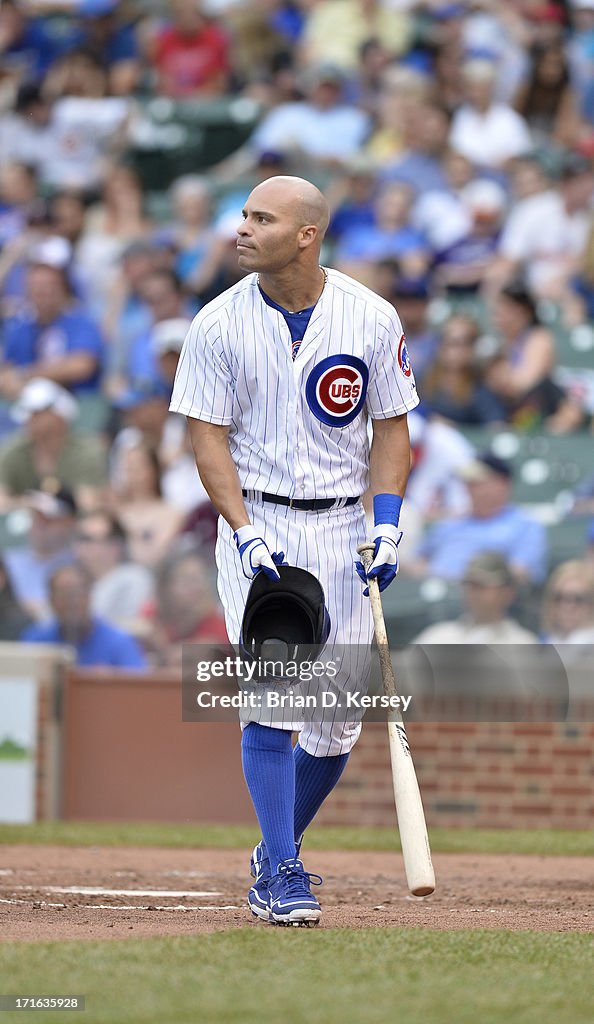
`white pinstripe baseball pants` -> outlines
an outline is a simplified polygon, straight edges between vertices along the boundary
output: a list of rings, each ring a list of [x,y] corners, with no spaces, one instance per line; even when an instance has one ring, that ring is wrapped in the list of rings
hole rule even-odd
[[[324,591],[331,624],[328,644],[345,645],[350,653],[332,684],[333,689],[363,690],[367,687],[370,669],[370,643],[374,632],[369,599],[363,596],[363,587],[354,567],[357,545],[366,540],[366,520],[362,504],[320,512],[302,512],[278,504],[245,502],[252,524],[262,535],[271,551],[284,551],[287,562],[307,570],[319,579]],[[286,721],[276,714],[268,720],[259,713],[245,709],[239,714],[242,725],[254,719],[262,724],[299,732],[299,743],[311,756],[333,756],[349,752],[359,736],[361,721],[344,721],[345,712],[326,712],[322,721],[297,721],[286,711]],[[232,643],[237,644],[250,583],[243,575],[239,556],[230,526],[220,517],[216,550],[219,594],[224,610],[228,634]]]

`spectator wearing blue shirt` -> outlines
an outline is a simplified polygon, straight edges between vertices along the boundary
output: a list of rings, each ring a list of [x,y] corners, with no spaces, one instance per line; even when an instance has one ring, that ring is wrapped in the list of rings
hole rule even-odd
[[[394,259],[398,261],[405,276],[416,277],[426,272],[428,265],[428,248],[424,237],[409,223],[413,193],[408,185],[397,183],[389,183],[383,186],[374,204],[375,223],[371,225],[355,227],[343,234],[338,246],[336,257],[337,268],[350,276],[354,276],[364,284],[373,285],[373,265],[383,260]]]
[[[384,181],[398,182],[409,185],[417,195],[432,191],[440,191],[447,188],[447,180],[443,164],[450,126],[447,112],[440,106],[427,103],[419,107],[416,117],[409,119],[405,126],[407,147],[404,153],[399,155],[398,159],[384,168],[381,176]]]
[[[458,473],[467,485],[471,506],[469,513],[461,518],[439,522],[429,530],[419,549],[421,561],[415,568],[421,574],[456,580],[462,579],[469,563],[473,557],[487,550],[500,553],[507,559],[518,581],[539,584],[546,576],[547,549],[545,528],[527,515],[510,501],[514,475],[509,464],[488,451],[478,456]]]
[[[55,620],[46,624],[38,624],[27,627],[21,635],[22,642],[67,644],[75,648],[77,665],[85,667],[94,666],[110,666],[119,668],[141,669],[147,666],[146,658],[136,641],[132,637],[98,618],[92,617],[90,610],[91,579],[84,568],[77,563],[56,570],[50,580],[50,597]]]
[[[131,94],[136,89],[140,76],[140,53],[134,24],[126,19],[125,13],[122,20],[118,11],[118,0],[82,0],[80,8],[82,35],[82,46],[98,55],[107,68],[109,80],[109,94],[123,96]]]
[[[36,254],[26,270],[26,304],[21,314],[6,318],[3,334],[3,355],[0,364],[0,393],[9,398],[16,398],[27,380],[37,376],[51,379],[75,392],[97,391],[102,358],[103,340],[98,326],[74,300],[62,258],[52,264],[53,251],[42,256],[48,262],[39,262]]]
[[[196,311],[196,306],[188,299],[176,272],[163,268],[154,270],[146,277],[140,288],[140,294],[147,307],[152,318],[151,328],[135,338],[129,349],[125,373],[129,389],[136,394],[141,395],[151,394],[169,397],[171,388],[163,375],[156,356],[152,342],[153,327],[161,322],[176,319],[192,318]]]

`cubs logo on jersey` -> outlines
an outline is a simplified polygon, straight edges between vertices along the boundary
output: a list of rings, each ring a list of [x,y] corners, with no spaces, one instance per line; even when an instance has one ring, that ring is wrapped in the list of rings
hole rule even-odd
[[[398,351],[398,362],[401,370],[405,377],[410,378],[412,373],[412,369],[406,344],[405,335],[403,334],[400,339]]]
[[[367,365],[359,358],[349,355],[335,355],[326,358],[314,366],[308,377],[305,388],[306,400],[311,411],[320,421],[330,426],[342,426],[350,424],[363,408],[367,391],[369,372]]]

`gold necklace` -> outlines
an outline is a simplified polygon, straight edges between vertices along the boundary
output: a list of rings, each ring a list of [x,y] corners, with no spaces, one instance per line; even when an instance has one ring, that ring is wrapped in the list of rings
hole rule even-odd
[[[328,273],[326,269],[320,266],[319,268],[323,274],[323,282],[322,289],[318,298],[314,304],[315,305],[320,298],[327,283],[328,279]],[[292,315],[299,312],[302,312],[302,310],[296,311],[287,310],[288,313]],[[258,273],[257,278],[257,284],[260,288],[260,276]]]

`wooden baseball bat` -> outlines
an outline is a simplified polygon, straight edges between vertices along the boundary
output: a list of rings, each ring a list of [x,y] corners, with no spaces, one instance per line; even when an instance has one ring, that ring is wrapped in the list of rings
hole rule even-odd
[[[435,890],[435,879],[422,801],[411,753],[402,717],[398,709],[389,709],[387,721],[395,803],[406,876],[409,889],[414,896],[427,896]],[[398,695],[377,579],[369,579],[368,586],[384,692],[386,696],[393,697]],[[357,547],[364,567],[368,571],[373,559],[374,543],[366,543]]]

